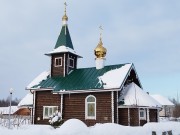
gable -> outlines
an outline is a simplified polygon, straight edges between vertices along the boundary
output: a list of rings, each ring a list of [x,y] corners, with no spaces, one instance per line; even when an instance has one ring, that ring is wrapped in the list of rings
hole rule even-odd
[[[131,83],[130,83],[123,89],[121,97],[119,98],[119,102],[123,101],[124,103],[121,105],[126,106],[136,106],[151,107],[161,107],[161,104],[158,102],[153,98],[149,95],[137,85],[133,82]]]

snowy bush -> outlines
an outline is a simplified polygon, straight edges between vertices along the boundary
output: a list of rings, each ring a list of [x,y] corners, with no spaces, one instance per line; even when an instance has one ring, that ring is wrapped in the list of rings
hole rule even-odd
[[[59,126],[63,124],[63,121],[61,113],[57,111],[57,112],[52,115],[54,116],[51,116],[49,121],[50,125],[54,127],[54,128],[58,128]]]

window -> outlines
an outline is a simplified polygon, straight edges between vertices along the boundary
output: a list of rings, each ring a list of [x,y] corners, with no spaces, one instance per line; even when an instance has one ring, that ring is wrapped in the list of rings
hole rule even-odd
[[[146,120],[146,109],[142,109],[142,107],[139,111],[139,118],[142,120]]]
[[[43,106],[43,119],[49,119],[49,117],[53,115],[58,109],[58,106]]]
[[[96,98],[92,95],[90,95],[86,97],[85,102],[85,119],[96,119]]]
[[[59,58],[55,58],[55,67],[63,66],[62,65],[62,57],[57,57]]]
[[[69,59],[69,67],[75,68],[74,67],[74,59],[70,58]]]

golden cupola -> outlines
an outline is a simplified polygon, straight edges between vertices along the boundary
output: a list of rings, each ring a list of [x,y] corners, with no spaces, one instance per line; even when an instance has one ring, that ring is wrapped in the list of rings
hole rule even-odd
[[[63,24],[67,24],[68,18],[68,16],[66,14],[66,9],[67,5],[65,1],[64,6],[65,4],[64,16],[62,18]]]
[[[62,21],[68,21],[68,16],[67,18],[66,12],[62,18]]]
[[[101,31],[100,34],[100,40],[97,46],[94,50],[94,53],[96,57],[95,59],[96,67],[97,70],[104,68],[106,58],[105,60],[105,58],[107,51],[105,47],[103,47],[102,36],[102,30],[103,30],[101,26],[99,27]]]
[[[102,38],[100,36],[100,40],[97,46],[94,51],[94,53],[97,59],[98,58],[104,58],[106,56],[106,52],[107,52],[106,48],[104,47],[103,46]]]

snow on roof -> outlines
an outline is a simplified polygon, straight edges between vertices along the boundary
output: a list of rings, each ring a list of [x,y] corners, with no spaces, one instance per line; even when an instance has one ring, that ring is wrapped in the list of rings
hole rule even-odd
[[[160,95],[151,95],[151,97],[152,97],[156,100],[162,105],[165,106],[166,105],[170,106],[174,106],[174,104],[168,99]]]
[[[111,88],[119,88],[123,82],[126,76],[132,65],[133,64],[127,64],[121,67],[107,72],[103,75],[98,77],[100,84],[104,86],[103,87],[106,89]]]
[[[0,107],[0,114],[9,114],[9,107]],[[14,114],[18,109],[18,107],[16,106],[11,106],[11,114]]]
[[[70,52],[76,55],[78,54],[72,49],[63,45],[61,46],[60,46],[57,48],[53,50],[46,54],[47,55],[55,54],[57,53],[61,53],[64,52],[62,53],[66,52]]]
[[[137,106],[135,105],[139,106],[154,107],[161,107],[161,105],[153,98],[149,95],[133,82],[131,83],[125,87],[126,88],[122,91],[124,91],[124,95],[120,98],[120,100],[124,99],[124,105],[131,106]]]
[[[43,82],[41,81],[48,79],[46,78],[50,75],[50,71],[45,71],[43,72],[36,77],[26,88],[29,89],[36,85],[40,84],[40,82]]]
[[[33,94],[31,93],[29,93],[19,102],[18,107],[32,107],[33,103]]]

